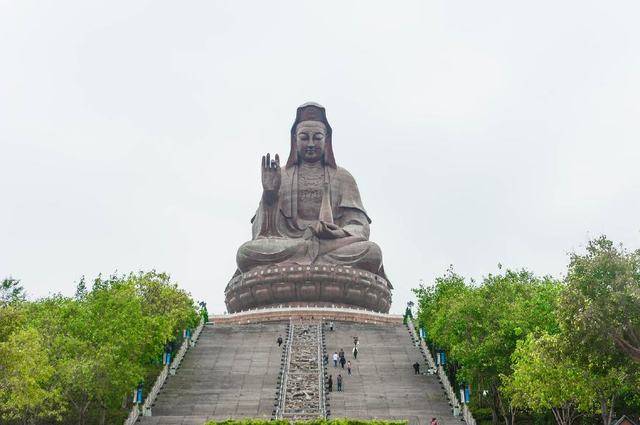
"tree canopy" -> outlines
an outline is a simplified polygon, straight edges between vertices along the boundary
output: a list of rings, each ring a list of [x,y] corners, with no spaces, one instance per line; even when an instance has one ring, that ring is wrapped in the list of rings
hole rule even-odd
[[[420,325],[427,331],[427,338],[432,347],[446,352],[457,381],[475,388],[476,395],[471,404],[476,410],[486,405],[490,408],[493,423],[513,424],[517,416],[552,413],[559,425],[568,425],[581,415],[600,415],[603,425],[610,425],[617,409],[640,413],[640,401],[635,389],[640,381],[636,350],[640,345],[640,251],[629,252],[614,244],[604,236],[587,244],[586,253],[571,253],[566,278],[559,280],[546,276],[540,277],[527,270],[506,270],[485,276],[480,282],[466,279],[451,268],[431,286],[423,286],[414,290],[418,299],[418,316]]]
[[[166,342],[181,338],[183,328],[196,326],[200,318],[193,299],[173,282],[168,275],[152,271],[96,278],[88,289],[85,279],[81,279],[74,298],[57,295],[34,301],[14,296],[0,311],[0,422],[9,424],[66,423],[82,424],[93,423],[105,424],[123,421],[128,412],[128,402],[133,389],[141,382],[152,383],[161,366],[161,356]]]

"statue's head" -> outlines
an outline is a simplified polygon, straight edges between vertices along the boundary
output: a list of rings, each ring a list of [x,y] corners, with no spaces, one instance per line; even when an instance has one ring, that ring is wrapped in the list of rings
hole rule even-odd
[[[300,122],[296,127],[295,133],[296,143],[296,148],[298,161],[311,162],[321,161],[324,157],[327,131],[323,122],[309,120]]]
[[[331,140],[332,130],[327,120],[324,107],[315,103],[310,102],[300,106],[297,110],[297,115],[291,130],[291,151],[286,166],[288,168],[303,162],[313,162],[322,161],[323,164],[335,168],[336,164],[334,159]]]

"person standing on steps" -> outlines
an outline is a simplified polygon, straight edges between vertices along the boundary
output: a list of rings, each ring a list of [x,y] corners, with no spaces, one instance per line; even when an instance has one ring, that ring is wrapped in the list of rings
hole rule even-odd
[[[339,357],[337,352],[335,352],[334,351],[333,356],[334,367],[337,367],[337,365]]]
[[[333,384],[333,380],[332,375],[329,375],[328,382],[327,381],[327,386],[328,392],[332,392]]]
[[[357,346],[354,346],[353,350],[353,354],[354,360],[357,360],[358,350]]]
[[[340,392],[343,390],[343,379],[341,375],[342,374],[338,374],[337,379],[337,391]],[[434,425],[433,423],[432,425]]]
[[[420,370],[420,366],[419,362],[416,361],[413,365],[414,370],[414,374],[418,375],[420,373],[419,368]]]
[[[140,381],[139,385],[134,393],[134,403],[137,404],[142,404],[143,402],[143,385],[144,387],[143,381]]]
[[[173,342],[169,341],[165,346],[165,351],[163,354],[163,365],[170,365],[173,348]]]
[[[345,357],[345,354],[343,349],[341,348],[338,354],[339,354],[340,359],[341,358]]]
[[[348,375],[350,376],[352,375],[351,370],[351,363],[349,360],[347,363],[347,367]]]
[[[344,357],[340,357],[340,362],[342,370],[343,369],[345,368],[346,358]]]
[[[281,346],[283,342],[283,339],[280,335],[277,339],[277,342],[279,347]]]

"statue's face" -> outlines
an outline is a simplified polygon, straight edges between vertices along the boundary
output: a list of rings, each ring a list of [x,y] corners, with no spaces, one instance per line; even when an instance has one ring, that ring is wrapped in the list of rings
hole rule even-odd
[[[324,155],[325,149],[326,128],[323,122],[316,121],[301,121],[296,128],[296,144],[298,157],[305,162],[316,162],[322,159]]]

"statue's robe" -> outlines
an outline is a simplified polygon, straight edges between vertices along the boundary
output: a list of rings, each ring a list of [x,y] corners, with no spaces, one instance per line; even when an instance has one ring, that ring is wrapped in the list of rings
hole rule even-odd
[[[244,273],[257,266],[273,264],[296,264],[300,265],[321,264],[350,266],[375,273],[386,279],[382,263],[382,254],[378,245],[368,240],[370,231],[369,226],[371,221],[363,206],[356,182],[348,171],[340,167],[324,167],[324,182],[329,184],[330,203],[334,222],[347,233],[346,237],[331,239],[320,239],[312,234],[308,227],[315,221],[304,220],[299,217],[298,176],[300,167],[296,166],[282,169],[282,180],[279,192],[276,220],[276,227],[282,237],[261,237],[260,232],[267,213],[262,200],[252,221],[253,240],[242,245],[238,250],[237,261],[239,271]],[[316,189],[322,193],[321,186]]]

